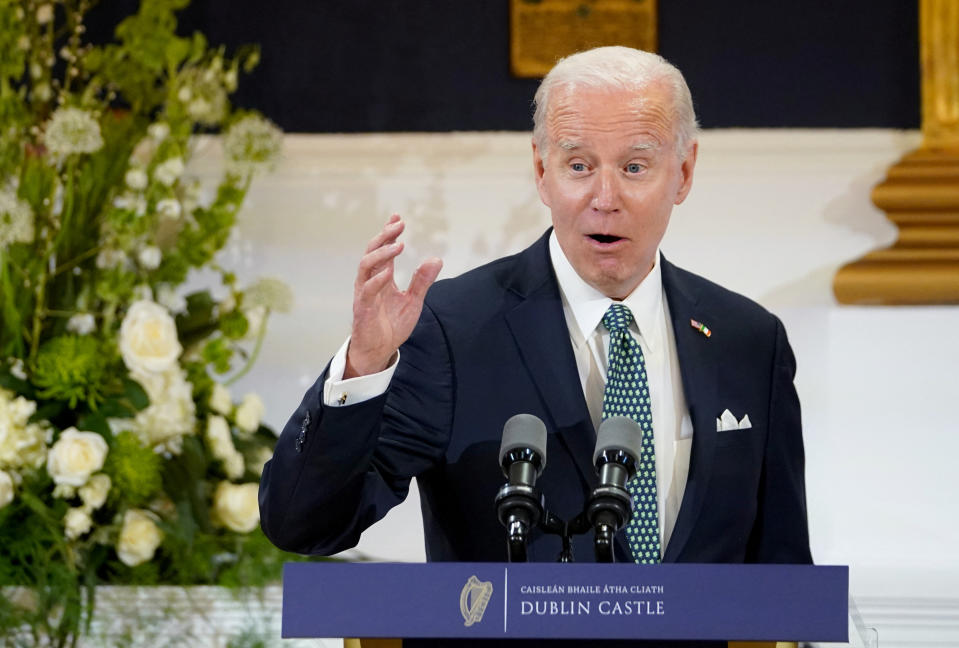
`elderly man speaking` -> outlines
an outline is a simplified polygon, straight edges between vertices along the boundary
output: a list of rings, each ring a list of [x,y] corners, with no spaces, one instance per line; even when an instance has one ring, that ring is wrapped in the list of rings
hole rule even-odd
[[[636,515],[614,538],[616,561],[810,563],[800,409],[793,382],[795,362],[781,322],[755,303],[671,264],[659,250],[672,210],[690,193],[697,154],[696,122],[689,91],[680,72],[657,55],[621,47],[604,47],[576,54],[558,62],[536,92],[532,154],[538,192],[551,213],[553,227],[524,251],[434,284],[442,264],[438,258],[421,263],[405,292],[394,285],[393,272],[405,223],[395,214],[371,241],[359,264],[354,293],[352,335],[292,415],[261,478],[260,501],[263,530],[279,547],[302,553],[332,554],[354,546],[363,531],[406,497],[411,478],[419,480],[427,558],[446,561],[506,561],[505,533],[492,502],[503,481],[498,458],[504,422],[517,413],[535,414],[547,427],[548,465],[537,483],[552,511],[567,521],[581,512],[597,480],[591,460],[598,426],[607,417],[625,413],[642,425],[641,475],[628,485]],[[562,548],[558,536],[532,531],[527,556],[534,561],[554,561]],[[593,560],[592,539],[586,535],[572,539],[576,560]]]

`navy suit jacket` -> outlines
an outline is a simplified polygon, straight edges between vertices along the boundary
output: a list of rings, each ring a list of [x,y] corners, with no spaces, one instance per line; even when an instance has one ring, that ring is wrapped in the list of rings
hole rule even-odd
[[[354,546],[363,531],[406,497],[411,477],[418,478],[428,560],[506,561],[505,531],[496,518],[493,499],[505,480],[497,463],[503,425],[514,413],[530,413],[545,421],[548,430],[547,465],[537,483],[552,511],[565,520],[578,515],[597,480],[591,462],[595,435],[576,368],[557,283],[549,260],[548,232],[528,249],[430,287],[419,323],[405,344],[388,392],[373,400],[345,407],[325,407],[321,401],[326,372],[308,392],[282,432],[272,460],[265,466],[260,485],[261,524],[265,533],[279,547],[299,553],[331,554]],[[804,456],[798,398],[792,382],[796,365],[781,322],[755,303],[662,260],[662,279],[675,334],[683,386],[694,430],[686,490],[664,561],[810,563],[804,487]],[[561,549],[558,537],[534,532],[530,541],[529,560],[554,561]],[[750,418],[752,429],[716,432],[716,420],[725,409]],[[592,537],[579,536],[573,545],[576,561],[593,561]],[[617,560],[629,560],[622,530],[617,538]],[[708,338],[690,325],[691,318],[706,324],[713,332]]]

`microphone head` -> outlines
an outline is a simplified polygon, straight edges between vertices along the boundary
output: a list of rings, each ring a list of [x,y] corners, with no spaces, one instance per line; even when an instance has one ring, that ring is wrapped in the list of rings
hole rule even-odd
[[[517,414],[508,419],[504,426],[499,458],[500,466],[508,453],[513,450],[532,450],[540,459],[540,464],[537,472],[541,473],[546,464],[547,431],[544,423],[537,417],[530,414]]]
[[[638,461],[641,455],[643,432],[639,424],[631,418],[620,416],[615,416],[602,421],[597,432],[597,440],[593,457],[594,466],[603,452],[621,450],[630,455],[634,460]]]

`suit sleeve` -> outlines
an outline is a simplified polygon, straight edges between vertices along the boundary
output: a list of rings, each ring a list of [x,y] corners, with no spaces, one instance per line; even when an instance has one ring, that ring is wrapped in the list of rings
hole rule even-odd
[[[426,304],[412,336],[401,348],[401,359],[386,395],[345,407],[327,407],[321,402],[326,371],[307,393],[280,435],[272,459],[265,465],[258,491],[263,532],[277,547],[299,553],[329,555],[355,546],[362,532],[407,496],[411,479],[441,463],[447,447],[453,412],[453,379],[452,364],[442,327]]]
[[[781,322],[776,318],[776,336],[769,409],[769,427],[759,492],[758,515],[747,552],[748,562],[812,564],[809,542],[804,473],[805,462],[799,399],[794,384],[796,367],[795,358]]]

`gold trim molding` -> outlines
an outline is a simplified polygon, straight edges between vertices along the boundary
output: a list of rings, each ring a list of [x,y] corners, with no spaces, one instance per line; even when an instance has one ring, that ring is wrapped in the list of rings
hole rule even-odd
[[[888,170],[886,179],[874,188],[871,199],[899,229],[899,237],[890,248],[873,252],[841,268],[834,279],[834,292],[839,302],[849,304],[959,304],[959,3],[954,0],[919,0],[920,24],[920,50],[923,141],[920,148],[907,154]]]

